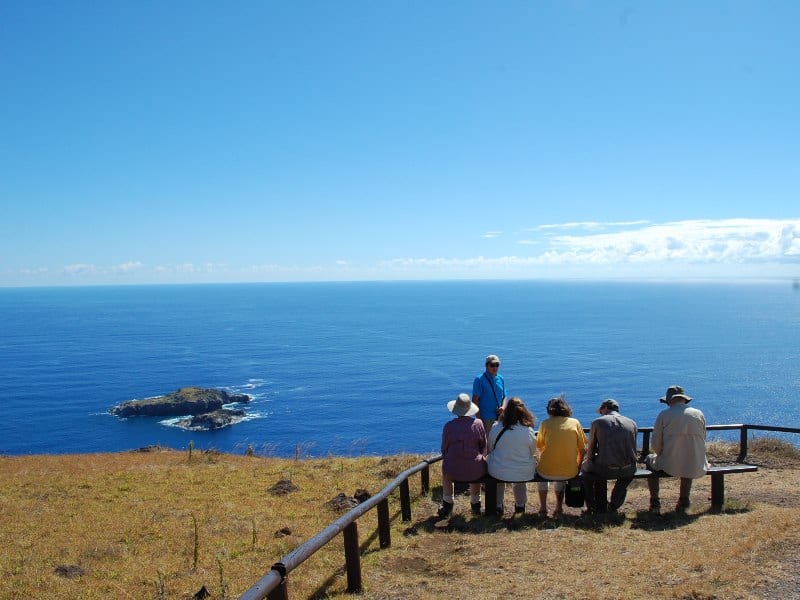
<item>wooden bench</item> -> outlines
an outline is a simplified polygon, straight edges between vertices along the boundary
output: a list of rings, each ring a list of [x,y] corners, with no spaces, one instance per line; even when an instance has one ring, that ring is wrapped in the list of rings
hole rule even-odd
[[[720,511],[724,504],[724,476],[729,474],[753,472],[757,471],[757,465],[741,464],[720,466],[711,466],[706,474],[711,477],[711,505],[713,511]],[[485,485],[485,515],[494,515],[497,503],[497,489],[496,484],[505,483],[519,483],[517,482],[497,480],[488,474],[480,479],[472,482],[458,482],[462,483],[480,483]],[[654,477],[672,477],[661,471],[653,471],[643,468],[638,468],[633,479],[646,479]],[[526,482],[534,482],[549,481],[537,475]]]

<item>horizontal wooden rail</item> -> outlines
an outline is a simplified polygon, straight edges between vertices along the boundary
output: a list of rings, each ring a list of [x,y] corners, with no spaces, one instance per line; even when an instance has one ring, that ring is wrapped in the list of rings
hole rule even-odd
[[[741,426],[740,437],[740,451],[737,460],[739,462],[743,462],[746,460],[748,449],[748,431],[753,430],[790,433],[800,433],[800,428],[794,428],[778,426],[757,425],[747,424]]]

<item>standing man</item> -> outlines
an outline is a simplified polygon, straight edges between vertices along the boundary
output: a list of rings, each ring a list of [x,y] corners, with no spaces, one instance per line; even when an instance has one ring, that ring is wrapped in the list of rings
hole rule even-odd
[[[706,430],[705,417],[701,411],[687,406],[692,398],[686,395],[682,387],[676,385],[668,388],[664,397],[660,398],[660,402],[668,404],[668,408],[659,413],[654,426],[651,446],[654,453],[646,456],[645,465],[652,471],[663,471],[672,476],[680,478],[680,488],[676,511],[683,512],[690,506],[690,494],[693,479],[705,475],[709,467],[706,455]],[[648,478],[650,494],[650,511],[656,513],[660,511],[659,487],[660,481],[658,477]]]
[[[616,512],[625,501],[628,487],[636,471],[637,453],[637,424],[632,420],[620,414],[618,401],[606,398],[601,404],[597,411],[601,416],[592,422],[589,437],[587,457],[582,466],[581,477],[584,482],[587,509],[591,513]],[[607,479],[616,479],[611,495],[610,503],[607,499]]]
[[[505,386],[503,377],[499,374],[500,360],[497,355],[492,354],[485,358],[485,372],[476,378],[473,383],[472,402],[478,405],[479,411],[476,416],[482,420],[487,435],[493,423],[501,417],[507,403]]]

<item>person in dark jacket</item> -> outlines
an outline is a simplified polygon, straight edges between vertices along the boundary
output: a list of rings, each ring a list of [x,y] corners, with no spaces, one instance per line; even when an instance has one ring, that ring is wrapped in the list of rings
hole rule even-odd
[[[628,487],[636,471],[637,455],[637,424],[632,420],[620,414],[618,402],[612,398],[603,401],[597,411],[601,416],[591,423],[587,455],[581,469],[581,477],[584,483],[587,510],[591,513],[616,512],[625,501]],[[609,500],[607,500],[607,479],[614,479],[615,483]]]

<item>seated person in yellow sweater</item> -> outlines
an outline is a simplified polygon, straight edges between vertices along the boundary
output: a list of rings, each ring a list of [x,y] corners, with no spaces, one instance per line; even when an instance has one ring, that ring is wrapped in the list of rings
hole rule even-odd
[[[572,417],[572,411],[563,394],[549,400],[547,406],[548,418],[541,422],[537,437],[537,446],[540,454],[536,474],[551,481],[537,482],[540,504],[539,515],[547,516],[547,500],[548,488],[551,482],[555,493],[556,503],[552,516],[556,518],[562,514],[565,482],[577,475],[585,454],[587,440],[581,424],[578,420]]]

